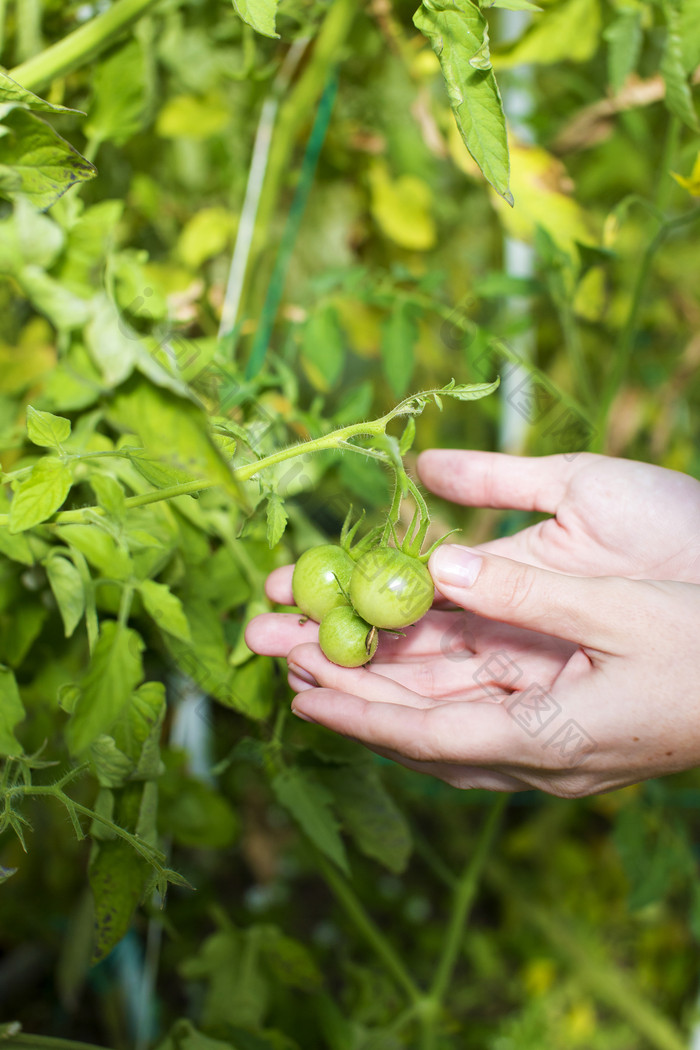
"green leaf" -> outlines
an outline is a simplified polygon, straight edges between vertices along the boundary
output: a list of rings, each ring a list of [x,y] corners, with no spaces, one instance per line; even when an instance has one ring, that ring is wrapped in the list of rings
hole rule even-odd
[[[399,399],[404,396],[411,383],[414,367],[414,349],[418,336],[418,329],[414,316],[414,308],[403,300],[397,300],[382,330],[381,356],[383,370],[395,398]]]
[[[26,537],[21,533],[13,535],[9,531],[7,526],[0,525],[0,553],[11,560],[29,566],[33,565],[35,560]]]
[[[97,65],[92,80],[93,100],[85,127],[86,136],[96,142],[111,141],[120,147],[143,128],[148,112],[147,83],[145,55],[138,39],[134,39]]]
[[[160,796],[159,827],[161,832],[173,837],[179,845],[189,848],[225,849],[236,839],[240,829],[238,818],[228,801],[209,785],[187,776],[184,767],[184,754],[177,765],[173,765],[173,755],[168,755],[168,764],[173,766],[158,782]]]
[[[531,0],[493,0],[493,2],[480,3],[481,9],[488,9],[492,7],[515,11],[522,10],[533,12],[541,12],[543,8],[531,2]]]
[[[57,534],[62,540],[85,556],[88,562],[107,578],[115,580],[125,580],[133,573],[133,563],[127,551],[117,544],[114,538],[98,524],[71,524],[57,527]]]
[[[322,782],[331,791],[345,830],[352,836],[360,850],[381,863],[392,872],[399,874],[405,870],[411,852],[412,842],[410,827],[406,819],[386,791],[377,771],[373,766],[361,764],[324,770],[322,774]]]
[[[468,0],[425,0],[414,16],[414,24],[429,40],[439,59],[456,122],[465,145],[487,180],[501,196],[512,205],[513,201],[509,188],[509,165],[506,126],[499,89],[492,69],[485,65],[488,32],[486,20],[480,10]],[[479,68],[469,64],[477,55]]]
[[[206,413],[193,402],[135,378],[115,396],[110,411],[113,419],[130,431],[139,435],[147,456],[175,469],[184,471],[198,478],[221,485],[231,493],[238,495],[238,489],[230,468],[213,442]]]
[[[318,992],[323,983],[323,977],[309,949],[302,943],[286,935],[278,927],[266,925],[258,928],[264,960],[277,980],[284,985],[310,993]]]
[[[84,325],[90,315],[90,304],[85,300],[71,293],[69,289],[35,265],[26,265],[16,272],[15,277],[23,292],[36,308],[42,313],[61,331],[70,331]]]
[[[96,169],[45,122],[24,110],[16,109],[2,117],[2,125],[7,131],[0,138],[0,194],[12,200],[23,197],[42,210],[48,208],[73,185],[90,180],[96,176]]]
[[[91,763],[100,786],[105,788],[116,789],[122,787],[134,769],[134,763],[117,746],[113,737],[102,733],[93,743],[90,748],[90,755]]]
[[[317,390],[327,392],[334,387],[341,375],[345,361],[345,341],[335,309],[327,304],[313,312],[307,321],[303,330],[301,352],[301,363],[310,381]]]
[[[409,417],[403,432],[399,440],[399,455],[404,456],[410,450],[413,445],[416,433],[416,425],[414,417]]]
[[[190,627],[181,602],[179,598],[171,592],[167,586],[151,580],[146,580],[139,584],[138,589],[147,612],[156,622],[161,629],[186,643],[191,642],[191,634]]]
[[[105,511],[106,515],[118,521],[123,521],[125,513],[125,494],[122,485],[114,478],[106,474],[95,473],[90,476],[90,484],[94,492],[100,507]]]
[[[0,754],[4,756],[20,756],[23,752],[23,748],[15,736],[14,729],[25,717],[25,711],[19,693],[14,674],[9,668],[0,666]]]
[[[551,64],[562,61],[584,62],[590,59],[598,48],[601,31],[601,0],[559,0],[533,21],[531,28],[507,50],[494,55],[494,66],[498,70],[528,63]]]
[[[135,765],[132,779],[151,779],[157,777],[160,772],[159,744],[162,724],[166,713],[165,686],[160,682],[145,682],[133,693],[128,707],[110,730],[117,746]]]
[[[42,99],[23,87],[4,72],[0,71],[0,105],[12,105],[39,112],[70,113],[80,112],[59,105],[55,105]]]
[[[283,501],[278,494],[272,493],[268,496],[266,509],[267,519],[267,541],[270,549],[274,548],[283,536],[287,525],[288,517]]]
[[[489,395],[497,389],[500,383],[500,377],[489,383],[463,384],[452,387],[447,387],[439,392],[444,396],[449,396],[461,401],[466,401],[477,400]]]
[[[700,127],[694,106],[692,94],[684,64],[682,39],[680,33],[680,15],[678,3],[673,0],[666,0],[663,6],[667,24],[667,35],[660,70],[665,83],[665,104],[669,111],[695,132],[699,131]]]
[[[241,19],[262,35],[275,38],[279,37],[275,25],[275,20],[278,0],[233,0],[234,8]]]
[[[145,888],[148,871],[146,863],[127,842],[120,839],[100,842],[97,854],[90,864],[89,879],[94,901],[94,930],[93,963],[103,960],[128,931],[133,915]]]
[[[284,769],[272,779],[272,788],[279,803],[290,813],[313,844],[346,874],[350,874],[344,845],[338,831],[338,824],[331,810],[332,797],[321,785],[302,769],[296,767]]]
[[[602,34],[608,45],[608,76],[612,90],[616,93],[620,91],[628,76],[636,70],[642,47],[642,10],[634,8],[623,8]]]
[[[143,643],[139,635],[131,629],[121,626],[116,621],[106,621],[101,624],[99,637],[92,654],[90,665],[80,684],[81,692],[66,728],[66,738],[72,754],[80,754],[102,734],[107,733],[125,710],[132,692],[143,676],[141,654]]]
[[[684,70],[689,74],[693,73],[700,63],[700,0],[681,0],[678,30],[680,37]]]
[[[85,610],[85,589],[83,580],[78,570],[71,561],[59,555],[53,555],[46,561],[46,570],[50,586],[55,598],[63,621],[65,637],[71,637],[75,629],[81,620]]]
[[[56,457],[45,457],[35,464],[30,475],[21,483],[15,492],[11,503],[9,526],[11,533],[21,532],[34,527],[49,518],[62,506],[70,490],[72,482],[72,469]]]
[[[252,719],[263,720],[270,715],[274,703],[275,691],[272,662],[265,656],[257,656],[235,669],[231,679],[227,697],[218,697],[224,703]]]
[[[5,663],[14,668],[20,668],[27,654],[40,634],[49,611],[43,603],[36,600],[23,602],[13,608],[11,617],[0,634],[0,661]]]
[[[11,214],[0,222],[0,270],[18,276],[23,274],[27,268],[37,268],[42,271],[53,265],[65,247],[66,238],[62,229],[53,219],[39,211],[26,200],[20,198],[16,203]]]
[[[44,447],[59,447],[71,434],[71,422],[67,419],[48,412],[35,409],[30,404],[27,408],[27,431],[30,441],[36,445]]]
[[[228,1038],[224,1041],[206,1035],[196,1030],[190,1021],[185,1019],[180,1019],[174,1023],[167,1037],[161,1042],[157,1044],[156,1050],[239,1050],[239,1045],[235,1044]]]

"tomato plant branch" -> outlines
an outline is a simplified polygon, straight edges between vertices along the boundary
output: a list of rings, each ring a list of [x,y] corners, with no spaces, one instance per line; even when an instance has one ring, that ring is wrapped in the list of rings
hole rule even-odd
[[[238,466],[232,470],[232,481],[243,482],[251,480],[262,470],[298,456],[329,450],[343,448],[367,455],[366,450],[349,442],[352,437],[374,437],[384,434],[390,422],[401,416],[420,414],[432,398],[438,402],[441,396],[451,396],[463,400],[474,400],[487,395],[497,388],[498,380],[493,383],[458,386],[453,382],[446,387],[422,391],[405,399],[384,415],[374,420],[348,425],[321,437],[298,443],[287,447],[258,460]],[[125,501],[125,507],[129,509],[139,507],[185,495],[193,495],[218,486],[221,482],[198,479],[129,497]],[[94,516],[104,516],[104,511],[99,506],[89,506],[73,510],[59,512],[52,517],[50,524],[55,525],[83,523],[94,521]],[[0,526],[9,524],[9,514],[0,514]]]
[[[421,1004],[425,998],[421,990],[415,983],[406,969],[403,962],[390,943],[368,914],[342,873],[315,848],[311,846],[314,851],[316,861],[330,887],[358,930],[385,964],[388,970],[413,1004]]]
[[[8,74],[24,87],[34,91],[86,64],[103,51],[161,0],[118,0],[110,8],[47,49],[11,70]]]
[[[86,836],[78,820],[77,813],[101,824],[108,829],[116,836],[127,842],[157,873],[160,878],[186,885],[186,881],[179,875],[173,871],[164,867],[162,863],[163,855],[138,836],[127,831],[105,816],[73,800],[62,790],[61,785],[71,778],[70,774],[52,785],[25,785],[12,787],[7,794],[7,799],[10,803],[14,797],[53,797],[64,806],[70,818],[77,836],[80,840]]]
[[[507,794],[500,795],[491,807],[474,850],[465,868],[454,889],[452,911],[449,925],[446,933],[442,954],[436,970],[431,990],[431,994],[438,1002],[442,1002],[448,989],[463,939],[465,926],[483,868],[492,846],[509,799]]]

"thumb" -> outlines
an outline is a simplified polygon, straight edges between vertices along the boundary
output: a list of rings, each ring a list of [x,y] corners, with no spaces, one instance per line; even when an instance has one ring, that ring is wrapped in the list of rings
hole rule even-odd
[[[555,636],[578,644],[609,651],[629,628],[631,616],[640,596],[630,590],[641,583],[613,577],[580,577],[560,574],[463,546],[445,544],[432,553],[428,567],[438,590],[449,600],[484,617]]]

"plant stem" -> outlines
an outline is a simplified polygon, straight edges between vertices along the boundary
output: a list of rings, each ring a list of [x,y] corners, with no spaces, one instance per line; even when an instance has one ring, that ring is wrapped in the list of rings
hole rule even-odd
[[[21,1050],[106,1050],[105,1047],[85,1042],[26,1033],[18,1033],[13,1035],[2,1035],[2,1043],[4,1050],[13,1050],[17,1048]]]
[[[42,50],[42,36],[41,32],[42,18],[41,0],[20,0],[17,6],[17,43],[16,47],[17,57],[21,61],[28,60]]]
[[[454,888],[452,910],[448,927],[446,931],[442,953],[438,963],[429,996],[434,1008],[423,1018],[423,1034],[422,1050],[434,1050],[437,1034],[435,1026],[440,1014],[440,1009],[447,994],[464,937],[465,926],[474,900],[479,880],[494,841],[500,822],[509,799],[508,794],[502,794],[493,804],[484,824],[475,849]]]
[[[387,414],[372,421],[345,426],[322,437],[303,442],[278,451],[262,459],[251,462],[234,469],[232,473],[233,479],[238,482],[248,481],[262,470],[300,455],[342,447],[348,448],[348,441],[351,437],[376,435],[384,432],[389,422],[397,415],[403,414],[412,399],[408,399]],[[184,495],[190,495],[210,489],[218,485],[218,481],[195,480],[126,498],[125,505],[126,509],[143,506]],[[56,525],[82,523],[96,514],[101,516],[104,512],[97,505],[56,514],[50,523]],[[0,526],[9,524],[9,514],[0,514]]]
[[[9,75],[27,89],[34,91],[41,88],[55,79],[66,75],[86,64],[107,48],[161,0],[118,0],[110,8],[44,51],[11,70]]]
[[[5,29],[7,14],[8,0],[0,0],[0,58],[4,49],[5,41]]]
[[[700,206],[675,218],[662,223],[648,245],[641,259],[634,286],[631,305],[609,376],[601,398],[598,420],[598,430],[595,450],[600,451],[603,446],[607,419],[611,405],[626,374],[638,328],[640,314],[645,297],[654,259],[658,250],[669,235],[700,218]]]
[[[366,911],[342,873],[313,846],[316,862],[328,884],[350,917],[354,925],[384,963],[396,982],[405,992],[412,1003],[417,1005],[423,1003],[425,998],[421,990],[415,983],[406,969],[402,960]]]

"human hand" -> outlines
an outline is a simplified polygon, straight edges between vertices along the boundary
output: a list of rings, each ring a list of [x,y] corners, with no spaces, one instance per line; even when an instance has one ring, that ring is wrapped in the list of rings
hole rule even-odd
[[[457,546],[444,546],[433,554],[429,568],[443,596],[480,616],[523,630],[559,637],[570,644],[570,653],[548,685],[517,674],[518,665],[503,661],[501,678],[483,686],[481,699],[437,698],[383,675],[373,666],[348,670],[329,663],[314,643],[297,644],[288,654],[291,684],[299,691],[292,704],[296,714],[359,741],[382,755],[458,786],[513,791],[534,787],[562,797],[581,797],[692,767],[700,762],[700,654],[697,642],[700,619],[700,586],[684,583],[566,576]],[[451,582],[470,566],[479,570],[474,582]]]
[[[637,579],[669,579],[700,583],[700,482],[681,473],[640,462],[583,453],[574,456],[521,457],[480,451],[430,450],[420,454],[416,465],[422,482],[437,495],[461,505],[545,512],[554,516],[514,534],[482,545],[482,549],[539,567],[582,576],[614,575]]]
[[[641,463],[583,454],[572,460],[562,456],[524,458],[477,451],[430,450],[417,459],[421,479],[438,494],[461,503],[546,511],[556,515],[517,534],[484,544],[481,548],[538,566],[578,575],[612,574],[638,577],[700,581],[700,483],[684,475]],[[471,699],[489,685],[490,668],[498,671],[499,661],[514,664],[519,670],[521,687],[536,683],[548,689],[574,649],[562,640],[483,619],[473,613],[440,611],[435,607],[401,639],[382,634],[372,671],[436,699]],[[288,614],[268,614],[253,621],[248,630],[249,643],[257,652],[285,657],[294,646],[317,637],[316,627]],[[291,566],[275,570],[267,580],[267,596],[281,604],[292,605]]]

